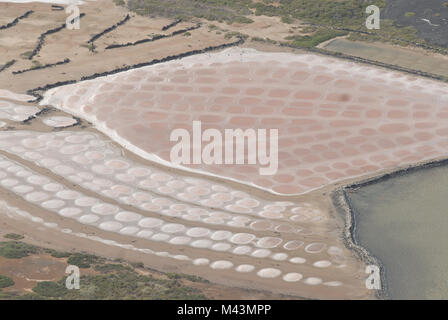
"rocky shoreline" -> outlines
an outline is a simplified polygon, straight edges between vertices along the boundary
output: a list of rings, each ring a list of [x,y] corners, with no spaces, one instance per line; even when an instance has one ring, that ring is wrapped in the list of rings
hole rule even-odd
[[[435,160],[415,165],[411,165],[407,167],[403,168],[374,177],[355,182],[334,190],[331,196],[334,205],[336,209],[343,217],[345,222],[344,233],[344,242],[347,247],[355,252],[362,261],[368,265],[377,265],[380,269],[382,287],[376,292],[376,296],[380,299],[390,299],[387,281],[387,269],[381,261],[365,248],[358,243],[356,229],[357,220],[359,215],[354,208],[347,193],[353,192],[363,187],[378,183],[414,172],[430,168],[448,165],[448,157],[447,159]]]

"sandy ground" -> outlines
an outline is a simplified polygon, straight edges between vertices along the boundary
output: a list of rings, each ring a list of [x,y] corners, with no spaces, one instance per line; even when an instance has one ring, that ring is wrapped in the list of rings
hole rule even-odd
[[[0,87],[15,92],[22,92],[49,83],[74,79],[78,80],[83,76],[112,70],[120,67],[149,61],[156,58],[161,58],[171,54],[177,54],[194,49],[201,49],[208,46],[229,42],[224,37],[209,33],[207,27],[191,31],[192,37],[180,36],[173,38],[162,39],[156,42],[128,48],[105,50],[106,45],[117,43],[125,43],[147,38],[154,34],[167,34],[195,23],[183,23],[165,32],[161,31],[162,27],[170,23],[168,19],[151,19],[131,14],[131,20],[127,23],[113,32],[106,35],[95,42],[96,53],[90,52],[86,45],[91,36],[100,32],[123,19],[128,12],[124,9],[111,4],[107,1],[95,1],[80,7],[81,13],[87,14],[81,20],[79,30],[64,30],[46,37],[45,43],[39,54],[33,59],[43,64],[53,63],[68,58],[73,62],[50,69],[38,70],[14,76],[10,72],[30,68],[32,65],[31,61],[20,57],[20,55],[33,50],[37,43],[37,38],[41,33],[64,24],[67,16],[64,11],[51,11],[50,5],[38,3],[28,4],[10,4],[0,3],[1,10],[8,13],[1,17],[0,23],[5,24],[29,10],[36,11],[30,18],[22,20],[19,24],[10,29],[3,30],[0,42],[0,55],[2,59],[2,64],[13,59],[17,59],[17,63],[7,71],[0,73]]]
[[[282,42],[286,37],[294,35],[302,35],[300,31],[302,26],[299,22],[292,24],[288,24],[282,23],[280,17],[256,16],[249,16],[255,22],[248,24],[234,23],[230,25],[226,23],[214,23],[210,22],[209,25],[214,25],[220,30],[226,30],[244,33],[250,37],[267,38],[271,40]],[[210,32],[216,32],[215,30]]]
[[[270,38],[274,40],[284,40],[296,26],[282,23],[276,17],[252,17],[255,22],[251,24],[220,24],[197,20],[181,23],[166,31],[161,31],[162,27],[170,23],[170,19],[141,17],[131,13],[131,19],[127,23],[102,37],[95,42],[96,50],[93,54],[86,46],[91,36],[100,32],[123,19],[128,12],[124,8],[116,6],[105,0],[100,0],[80,6],[80,12],[86,14],[81,20],[79,30],[64,30],[46,37],[42,50],[33,60],[45,64],[53,63],[68,58],[73,62],[50,69],[38,70],[23,74],[12,76],[10,72],[29,68],[33,65],[30,60],[19,57],[24,53],[32,51],[37,43],[37,38],[41,33],[64,24],[67,17],[64,11],[52,11],[50,4],[35,3],[23,4],[0,3],[0,8],[5,14],[0,17],[0,25],[6,24],[29,10],[35,11],[29,18],[22,20],[11,29],[2,30],[0,45],[1,64],[16,58],[16,64],[7,71],[0,73],[0,87],[15,92],[24,92],[44,84],[73,79],[77,80],[84,76],[111,70],[127,65],[131,65],[210,46],[232,41],[224,38],[225,32],[217,34],[216,30],[211,31],[207,25],[212,24],[229,31],[238,31],[253,37]],[[133,42],[150,37],[156,34],[166,34],[195,25],[198,21],[204,24],[202,28],[190,31],[191,36],[182,35],[132,47],[104,50],[107,45]]]

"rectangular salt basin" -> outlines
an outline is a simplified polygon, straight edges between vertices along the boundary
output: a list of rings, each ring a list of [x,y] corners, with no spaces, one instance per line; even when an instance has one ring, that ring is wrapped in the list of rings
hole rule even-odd
[[[325,49],[332,51],[360,57],[406,68],[447,76],[448,74],[448,66],[446,63],[446,57],[434,55],[429,55],[422,51],[411,51],[382,43],[365,43],[343,39],[336,39],[325,45]]]

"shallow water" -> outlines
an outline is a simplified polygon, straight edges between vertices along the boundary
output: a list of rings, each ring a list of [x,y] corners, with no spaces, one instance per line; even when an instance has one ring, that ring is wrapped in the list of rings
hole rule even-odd
[[[348,195],[357,214],[357,232],[356,237],[359,243],[366,248],[384,264],[391,299],[448,299],[448,293],[448,166],[443,166],[418,171],[365,187]]]

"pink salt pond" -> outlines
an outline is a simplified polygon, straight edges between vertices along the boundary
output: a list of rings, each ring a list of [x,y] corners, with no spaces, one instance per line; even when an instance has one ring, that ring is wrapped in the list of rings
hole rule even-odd
[[[51,127],[60,128],[72,126],[76,124],[77,120],[73,118],[69,117],[59,116],[51,116],[53,117],[44,118],[42,122],[46,125]]]
[[[251,49],[234,48],[218,53],[193,56],[176,61],[124,72],[113,76],[52,89],[47,92],[41,104],[49,104],[90,121],[107,135],[146,158],[170,165],[170,150],[175,144],[169,140],[172,129],[185,128],[191,133],[192,121],[202,121],[202,128],[229,129],[279,129],[278,171],[273,175],[259,176],[260,164],[232,165],[205,164],[185,165],[188,169],[232,179],[280,194],[301,194],[334,182],[446,155],[448,88],[445,84],[345,61],[304,54],[258,52]],[[195,185],[184,197],[194,199],[209,191]],[[237,212],[246,213],[256,204],[242,199],[238,203]],[[281,217],[281,211],[265,210],[262,216],[275,219]],[[230,200],[225,191],[212,197],[217,201],[225,202]],[[166,181],[168,177],[152,177],[157,181]],[[90,94],[81,94],[87,87]]]

